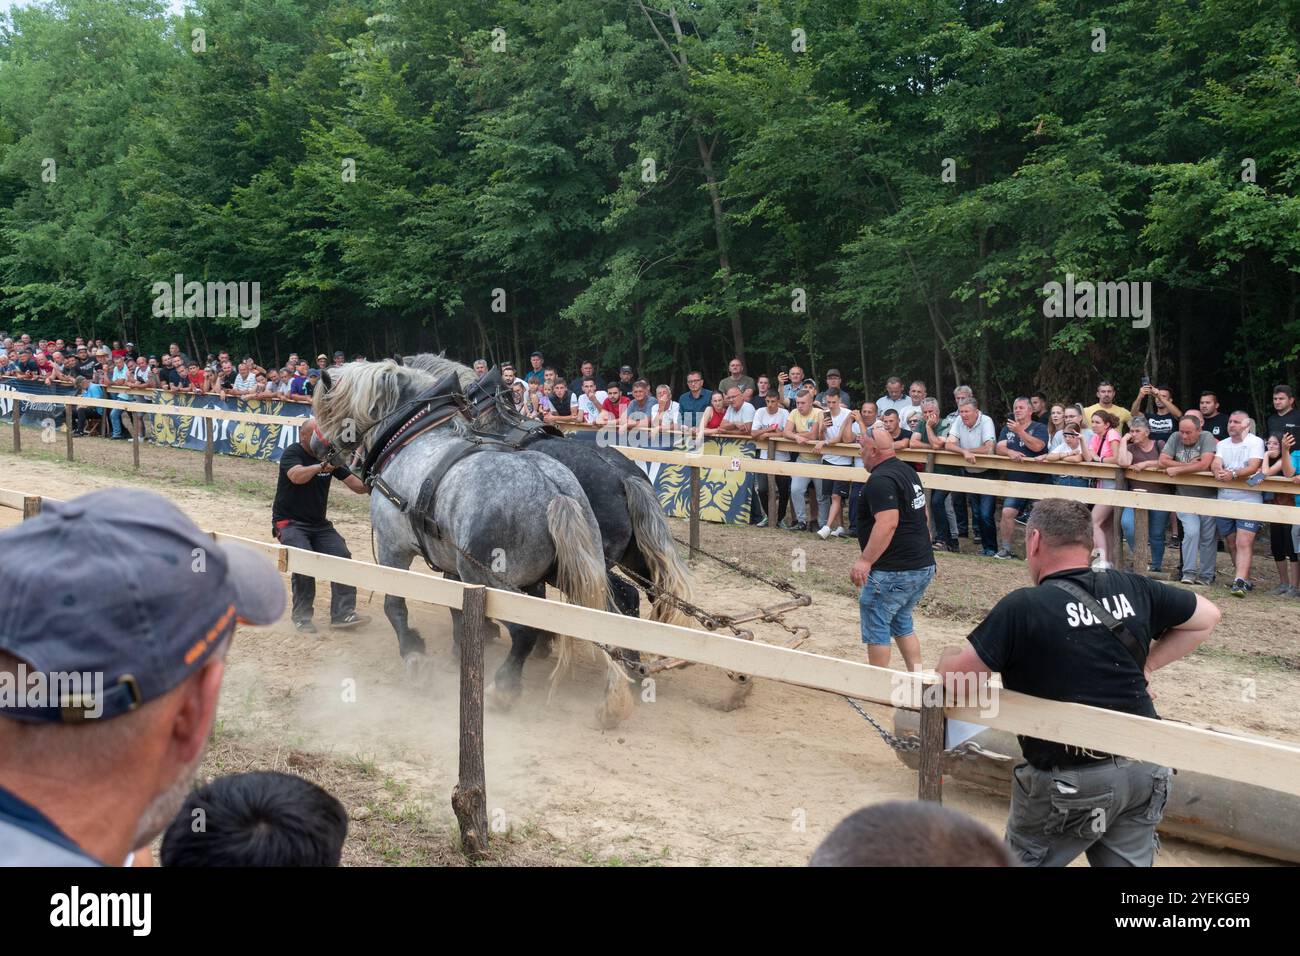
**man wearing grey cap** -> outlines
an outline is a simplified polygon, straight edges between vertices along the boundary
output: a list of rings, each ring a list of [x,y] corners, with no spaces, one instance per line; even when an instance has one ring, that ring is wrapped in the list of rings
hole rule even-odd
[[[217,544],[167,499],[145,491],[107,488],[64,503],[46,501],[41,515],[0,533],[0,866],[118,866],[162,831],[180,807],[203,755],[216,710],[226,653],[237,622],[266,626],[280,618],[285,606],[284,587],[273,564],[258,552],[232,544]]]

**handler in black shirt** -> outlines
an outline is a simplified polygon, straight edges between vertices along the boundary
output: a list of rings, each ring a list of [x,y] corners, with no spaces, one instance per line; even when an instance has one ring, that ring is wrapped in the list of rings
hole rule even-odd
[[[936,572],[926,515],[924,493],[918,472],[895,456],[894,440],[882,422],[878,422],[858,436],[864,465],[871,474],[862,491],[857,513],[858,541],[863,550],[850,572],[853,583],[860,587],[860,624],[862,640],[867,646],[869,664],[888,667],[891,655],[891,640],[897,642],[908,670],[921,669],[920,643],[915,633],[912,613]]]
[[[1152,672],[1188,654],[1210,635],[1221,614],[1206,598],[1130,572],[1088,570],[1092,543],[1090,515],[1085,504],[1065,499],[1044,499],[1034,508],[1026,530],[1027,565],[1035,587],[1016,590],[1002,599],[970,636],[966,648],[944,653],[935,670],[958,686],[993,670],[1001,673],[1004,688],[1038,697],[1089,705],[1157,719],[1148,687]],[[1022,864],[1034,866],[1064,866],[1084,852],[1092,866],[1151,866],[1157,846],[1155,830],[1163,815],[1171,778],[1170,768],[1052,741],[1020,736],[1025,762],[1015,768],[1006,839]]]
[[[343,538],[325,517],[331,479],[341,480],[353,491],[360,494],[369,494],[369,488],[344,467],[333,467],[319,460],[324,444],[315,431],[314,420],[308,419],[301,427],[299,440],[282,453],[273,510],[273,533],[283,545],[345,558],[352,557]],[[312,618],[315,594],[315,578],[295,573],[292,577],[292,618],[296,631],[316,633]],[[335,628],[355,627],[369,620],[355,614],[356,588],[333,581],[331,585],[331,625]]]

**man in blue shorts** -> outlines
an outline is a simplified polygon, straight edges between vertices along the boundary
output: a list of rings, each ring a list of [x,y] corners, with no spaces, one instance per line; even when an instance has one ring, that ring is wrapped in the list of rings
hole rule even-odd
[[[907,670],[921,670],[921,653],[911,614],[937,571],[926,518],[925,497],[918,472],[896,457],[893,440],[887,430],[879,425],[859,435],[863,463],[870,473],[858,510],[858,540],[863,552],[851,568],[851,579],[860,589],[860,623],[863,642],[867,645],[870,665],[889,666],[892,640],[897,642]]]

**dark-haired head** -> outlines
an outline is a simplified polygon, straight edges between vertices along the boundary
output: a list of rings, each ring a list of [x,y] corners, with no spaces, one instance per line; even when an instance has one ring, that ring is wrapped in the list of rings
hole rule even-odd
[[[322,788],[300,777],[276,772],[256,772],[221,777],[192,792],[162,837],[161,858],[163,866],[218,867],[338,866],[347,832],[347,814],[341,803]]]
[[[924,866],[1009,867],[1017,865],[1006,845],[989,829],[966,815],[934,803],[893,801],[859,809],[841,821],[814,852],[809,865],[815,867]]]

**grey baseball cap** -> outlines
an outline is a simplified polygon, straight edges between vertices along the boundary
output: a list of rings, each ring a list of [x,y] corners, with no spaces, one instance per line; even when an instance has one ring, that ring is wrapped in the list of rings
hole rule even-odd
[[[45,501],[41,514],[0,533],[0,649],[46,677],[47,700],[0,694],[0,715],[29,721],[72,721],[118,716],[164,694],[185,680],[241,622],[267,626],[281,617],[286,603],[284,587],[274,563],[253,549],[229,543],[218,544],[166,498],[141,490],[114,488],[90,493],[67,502]],[[94,690],[68,694],[70,675],[92,676]]]

